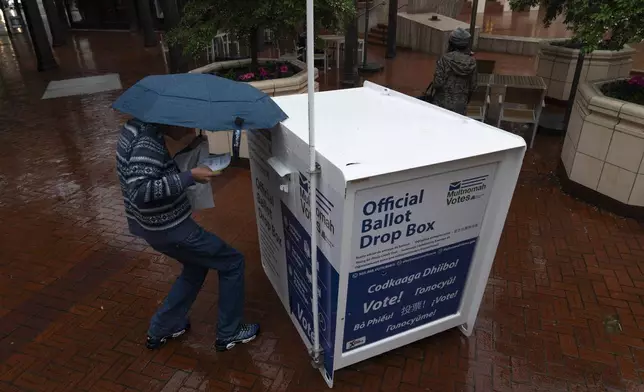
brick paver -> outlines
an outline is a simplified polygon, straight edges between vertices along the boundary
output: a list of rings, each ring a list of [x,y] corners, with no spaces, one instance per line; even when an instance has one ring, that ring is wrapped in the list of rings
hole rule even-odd
[[[127,233],[113,162],[113,150],[121,117],[107,108],[118,92],[45,101],[39,100],[48,79],[119,71],[126,86],[148,73],[164,72],[158,50],[143,50],[140,40],[124,33],[75,35],[77,51],[68,48],[57,51],[64,69],[53,74],[37,75],[27,46],[17,45],[15,50],[4,41],[0,49],[0,352],[0,391],[254,391],[325,391],[320,375],[310,367],[305,349],[261,269],[248,171],[232,168],[214,182],[217,208],[198,214],[199,221],[241,250],[247,257],[247,318],[260,321],[265,334],[256,341],[225,354],[212,351],[216,315],[217,283],[210,275],[192,313],[193,331],[182,340],[150,353],[142,345],[149,317],[167,291],[179,268]],[[638,222],[614,216],[562,194],[553,173],[560,150],[559,138],[539,135],[535,149],[527,154],[474,334],[469,340],[456,331],[449,331],[337,372],[337,391],[607,391],[639,390],[644,369],[644,230]],[[395,76],[387,75],[388,83],[395,87]],[[408,55],[409,67],[415,65],[414,55]]]

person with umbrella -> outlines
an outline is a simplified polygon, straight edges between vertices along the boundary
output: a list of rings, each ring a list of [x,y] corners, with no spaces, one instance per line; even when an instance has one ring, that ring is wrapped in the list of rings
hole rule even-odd
[[[200,167],[181,172],[171,157],[164,140],[164,135],[178,141],[195,129],[224,130],[248,124],[259,129],[270,128],[287,117],[268,96],[250,86],[209,75],[184,74],[146,77],[129,89],[113,104],[113,108],[135,116],[122,127],[116,150],[117,171],[121,187],[127,220],[131,233],[144,239],[154,249],[181,263],[184,268],[150,322],[146,345],[150,349],[158,349],[171,339],[178,338],[190,329],[188,313],[211,269],[217,270],[219,275],[219,300],[218,321],[215,347],[217,351],[226,351],[238,344],[249,342],[259,336],[260,324],[243,322],[244,282],[244,256],[215,235],[201,228],[192,218],[192,208],[185,190],[195,183],[207,183],[215,174],[210,168]],[[235,106],[235,97],[240,101]]]
[[[246,343],[254,339],[259,332],[259,324],[242,324],[244,289],[244,256],[215,235],[204,230],[191,218],[192,209],[185,190],[195,183],[206,183],[216,174],[207,167],[197,167],[189,171],[180,172],[165,146],[164,135],[179,141],[190,129],[146,123],[134,118],[123,126],[117,146],[117,170],[122,190],[129,229],[134,234],[146,240],[152,248],[178,261],[183,265],[183,269],[161,306],[151,320],[146,345],[150,349],[160,348],[170,339],[178,338],[191,328],[187,315],[201,288],[210,269],[218,270],[220,284],[219,317],[215,347],[219,351],[225,351],[240,343]]]

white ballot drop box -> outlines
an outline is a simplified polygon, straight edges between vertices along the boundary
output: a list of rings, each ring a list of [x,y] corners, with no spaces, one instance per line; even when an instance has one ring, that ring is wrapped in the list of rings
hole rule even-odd
[[[262,264],[266,274],[305,344],[311,349],[315,328],[313,322],[310,243],[312,219],[316,219],[318,288],[319,339],[323,354],[322,374],[332,387],[334,372],[344,367],[457,326],[468,337],[472,332],[525,153],[526,143],[520,137],[366,81],[363,87],[315,94],[315,123],[317,160],[319,167],[316,205],[310,205],[310,187],[307,95],[283,96],[274,99],[290,118],[273,129],[248,132],[248,143]]]

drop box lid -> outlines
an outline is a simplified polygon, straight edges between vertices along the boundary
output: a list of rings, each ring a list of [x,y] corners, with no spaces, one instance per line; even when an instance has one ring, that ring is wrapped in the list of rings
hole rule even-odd
[[[342,171],[347,182],[410,169],[435,165],[508,150],[526,148],[523,138],[483,123],[451,112],[370,82],[365,82],[364,87],[315,93],[315,138],[316,150]],[[276,102],[289,117],[282,125],[308,144],[308,106],[307,94],[274,97]]]

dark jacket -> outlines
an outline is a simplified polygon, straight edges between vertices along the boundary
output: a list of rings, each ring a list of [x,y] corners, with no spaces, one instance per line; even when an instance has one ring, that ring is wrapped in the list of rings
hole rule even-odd
[[[470,97],[476,88],[477,80],[477,68],[475,59],[471,55],[458,51],[454,51],[444,54],[437,62],[436,69],[432,86],[435,91],[433,103],[436,105],[460,114],[465,115]]]

